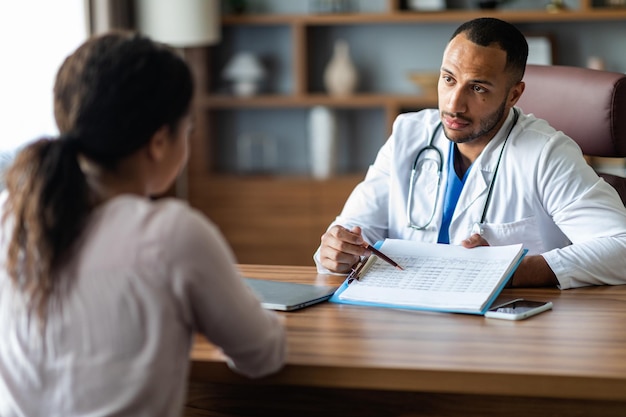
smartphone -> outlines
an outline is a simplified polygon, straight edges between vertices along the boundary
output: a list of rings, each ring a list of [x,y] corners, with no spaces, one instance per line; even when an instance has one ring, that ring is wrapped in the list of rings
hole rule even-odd
[[[552,302],[536,301],[521,299],[516,299],[503,304],[501,304],[491,308],[485,313],[485,317],[512,320],[521,320],[551,309],[553,305]]]

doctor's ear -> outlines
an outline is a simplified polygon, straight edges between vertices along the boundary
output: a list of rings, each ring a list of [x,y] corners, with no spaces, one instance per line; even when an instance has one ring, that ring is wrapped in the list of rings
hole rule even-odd
[[[525,89],[525,82],[523,81],[519,81],[510,89],[509,94],[508,100],[511,107],[515,105],[516,104],[523,93]]]

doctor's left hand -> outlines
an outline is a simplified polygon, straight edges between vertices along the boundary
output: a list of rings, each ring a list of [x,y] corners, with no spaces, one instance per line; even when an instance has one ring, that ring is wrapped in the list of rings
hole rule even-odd
[[[490,246],[488,242],[481,235],[477,233],[475,233],[470,236],[470,237],[466,239],[461,242],[462,246],[466,248],[472,248],[480,246]]]

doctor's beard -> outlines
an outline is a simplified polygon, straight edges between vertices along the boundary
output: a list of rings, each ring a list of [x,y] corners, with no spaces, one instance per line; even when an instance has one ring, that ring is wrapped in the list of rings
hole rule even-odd
[[[457,144],[470,142],[488,135],[494,136],[496,132],[494,131],[503,121],[506,105],[504,100],[499,108],[480,121],[479,129],[477,132],[473,132],[464,137],[454,139],[449,136],[447,131],[444,125],[444,134],[449,140]],[[454,113],[441,112],[441,117],[445,114],[462,119],[462,120],[471,121],[461,115]]]

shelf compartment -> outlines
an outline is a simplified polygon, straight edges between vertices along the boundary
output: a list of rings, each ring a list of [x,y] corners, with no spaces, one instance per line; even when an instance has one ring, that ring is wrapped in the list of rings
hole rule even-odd
[[[210,48],[211,55],[209,61],[211,63],[209,93],[214,94],[232,94],[229,82],[223,79],[222,74],[229,60],[238,53],[247,52],[254,54],[260,61],[266,72],[266,77],[261,83],[261,92],[270,92],[280,94],[292,94],[295,90],[295,85],[293,63],[293,56],[294,44],[291,27],[283,25],[273,25],[269,26],[248,26],[240,28],[224,27],[222,31],[222,39],[218,48]]]
[[[211,112],[212,126],[212,159],[209,164],[214,174],[271,175],[279,176],[298,175],[306,176],[310,172],[309,153],[309,108],[278,109],[259,108],[215,110]],[[341,174],[364,172],[373,161],[378,150],[388,137],[385,125],[386,113],[380,109],[335,109],[338,135],[336,173]]]

